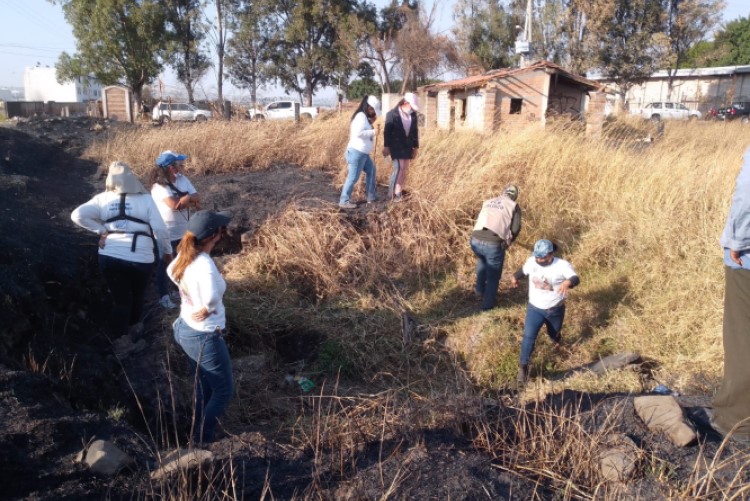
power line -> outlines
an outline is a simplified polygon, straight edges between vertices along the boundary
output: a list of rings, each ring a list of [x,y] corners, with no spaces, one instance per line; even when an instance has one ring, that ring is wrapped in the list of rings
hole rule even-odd
[[[45,28],[55,32],[57,35],[63,35],[56,24],[51,22],[31,9],[27,4],[16,3],[16,0],[9,0],[9,6],[13,8],[18,14],[37,24],[43,24]]]
[[[66,48],[59,48],[36,46],[29,46],[17,44],[6,44],[0,43],[0,48],[25,49],[35,50],[45,52],[54,52],[69,51],[73,51],[76,49]]]

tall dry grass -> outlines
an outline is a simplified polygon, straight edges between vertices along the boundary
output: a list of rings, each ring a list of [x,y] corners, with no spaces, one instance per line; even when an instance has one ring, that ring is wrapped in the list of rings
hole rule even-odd
[[[524,210],[522,234],[506,258],[505,277],[521,265],[535,239],[545,237],[556,241],[583,279],[571,296],[564,335],[572,347],[564,357],[547,355],[540,337],[536,373],[569,369],[615,351],[634,350],[657,363],[656,379],[679,389],[711,389],[721,369],[722,266],[718,238],[725,219],[742,152],[749,142],[746,130],[734,124],[669,124],[661,141],[641,143],[640,124],[614,129],[610,135],[596,140],[574,131],[531,128],[520,132],[481,135],[465,132],[423,131],[421,154],[410,171],[406,187],[414,195],[409,203],[353,218],[334,210],[303,210],[292,204],[258,230],[253,247],[227,264],[228,278],[238,286],[230,292],[237,307],[263,290],[276,297],[272,306],[294,308],[301,299],[315,306],[315,312],[298,310],[295,317],[351,342],[361,341],[350,329],[378,338],[399,339],[396,316],[378,317],[378,322],[359,321],[331,322],[338,312],[348,319],[408,308],[444,335],[480,383],[497,385],[509,376],[518,348],[524,311],[524,293],[508,293],[505,280],[501,286],[501,307],[483,315],[473,314],[469,306],[474,260],[466,242],[481,201],[498,193],[508,181],[521,186],[520,203]],[[332,174],[331,193],[339,190],[345,174],[343,155],[347,139],[348,117],[332,117],[309,124],[220,122],[125,132],[91,148],[87,155],[103,162],[122,158],[143,174],[160,150],[167,148],[190,154],[189,168],[194,174],[264,169],[277,162],[295,163],[306,169],[322,169]],[[387,182],[391,166],[376,156],[381,184]],[[238,311],[237,318],[249,319],[253,311]]]

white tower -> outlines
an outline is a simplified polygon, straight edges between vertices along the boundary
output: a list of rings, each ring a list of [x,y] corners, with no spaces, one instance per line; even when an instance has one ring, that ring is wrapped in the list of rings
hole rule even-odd
[[[527,3],[524,26],[522,31],[520,30],[521,26],[517,26],[518,32],[518,36],[515,43],[515,51],[520,57],[519,67],[525,67],[531,62],[532,46],[532,32],[533,10],[533,0],[527,0]]]

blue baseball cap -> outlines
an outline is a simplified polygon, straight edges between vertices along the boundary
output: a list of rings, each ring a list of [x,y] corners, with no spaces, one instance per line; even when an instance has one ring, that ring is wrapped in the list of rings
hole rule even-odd
[[[162,168],[167,168],[173,163],[177,161],[182,161],[187,159],[187,155],[181,154],[177,154],[169,150],[166,150],[159,155],[156,160],[156,165]]]
[[[533,249],[533,253],[534,257],[539,258],[543,258],[550,254],[550,253],[554,252],[555,248],[554,244],[549,240],[545,239],[539,239],[535,244]]]

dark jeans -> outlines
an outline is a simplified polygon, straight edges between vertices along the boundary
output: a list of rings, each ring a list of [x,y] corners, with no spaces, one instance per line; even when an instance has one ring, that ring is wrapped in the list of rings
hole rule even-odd
[[[224,412],[230,402],[233,392],[232,364],[226,344],[220,331],[210,332],[205,332],[194,330],[179,317],[173,324],[174,335],[175,339],[189,357],[193,374],[196,374],[194,398],[195,420],[193,426],[193,440],[195,444],[208,443],[214,440],[217,420]]]
[[[152,268],[152,263],[140,263],[128,261],[107,256],[99,255],[99,268],[102,273],[114,300],[110,321],[111,332],[114,337],[118,337],[127,333],[128,327],[138,323],[141,319],[145,291]]]
[[[524,327],[520,358],[520,363],[524,365],[528,364],[534,349],[535,342],[539,332],[544,324],[546,325],[548,335],[555,343],[559,342],[565,314],[565,304],[560,305],[549,309],[540,309],[528,303]]]
[[[483,241],[472,237],[469,244],[477,259],[476,266],[476,277],[475,292],[482,297],[482,310],[488,310],[494,308],[505,256],[505,249],[502,244]]]
[[[156,255],[157,266],[156,277],[156,282],[158,293],[160,298],[169,293],[169,285],[170,280],[166,274],[167,265],[157,252]],[[172,256],[175,257],[177,247],[181,240],[180,239],[171,241],[172,252]]]

